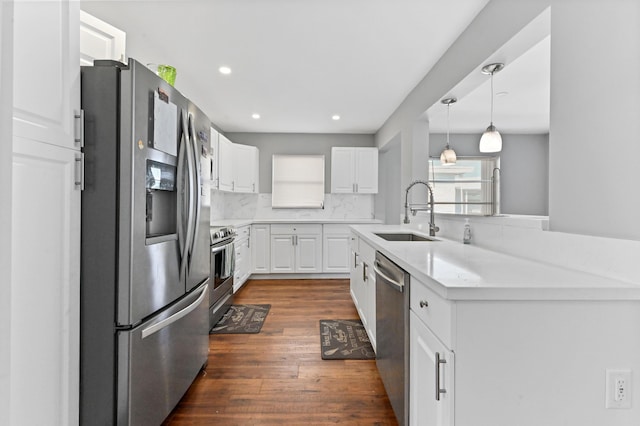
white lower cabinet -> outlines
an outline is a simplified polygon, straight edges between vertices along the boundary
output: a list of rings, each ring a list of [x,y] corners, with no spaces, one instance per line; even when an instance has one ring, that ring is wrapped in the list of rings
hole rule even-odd
[[[322,272],[322,225],[316,224],[290,225],[275,224],[271,226],[271,250],[270,254],[271,264],[271,273],[317,273]]]
[[[639,333],[640,302],[628,300],[524,300],[448,300],[436,293],[441,284],[418,281],[411,276],[410,289],[410,371],[409,424],[417,426],[476,426],[480,425],[557,426],[564,425],[599,426],[604,425],[635,426],[640,424],[639,398],[635,396],[630,409],[606,409],[606,370],[633,371],[632,383],[637,386],[636,372],[640,370],[640,340],[629,338]]]
[[[247,280],[251,273],[251,267],[252,259],[250,247],[250,232],[251,226],[243,226],[238,229],[238,236],[235,242],[235,260],[234,283],[233,282],[234,293],[238,291]]]
[[[252,267],[252,272],[255,274],[263,274],[271,272],[270,263],[270,225],[266,224],[256,224],[251,226],[251,245]]]
[[[348,225],[336,224],[325,224],[323,227],[323,272],[328,273],[345,273],[350,272],[350,250],[351,233]]]
[[[350,289],[351,295],[361,320],[366,330],[373,347],[376,351],[376,288],[375,273],[373,269],[373,263],[375,259],[375,250],[370,246],[353,234],[350,237],[351,248],[350,263]]]
[[[447,349],[418,317],[414,312],[410,312],[410,408],[409,423],[413,426],[444,426],[453,425],[454,377],[455,365],[453,352]]]

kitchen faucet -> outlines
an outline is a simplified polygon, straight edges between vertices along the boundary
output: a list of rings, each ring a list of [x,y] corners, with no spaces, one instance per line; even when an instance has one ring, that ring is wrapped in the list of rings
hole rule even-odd
[[[439,231],[439,227],[435,226],[434,205],[434,198],[432,189],[426,181],[416,180],[411,183],[406,189],[405,198],[405,204],[404,206],[405,210],[404,223],[406,224],[410,223],[409,216],[409,211],[410,207],[408,203],[408,197],[410,189],[417,184],[422,184],[426,186],[428,190],[429,194],[429,206],[428,210],[430,211],[429,232],[429,236],[434,236]],[[413,214],[420,210],[425,210],[427,209],[415,208],[410,208]]]

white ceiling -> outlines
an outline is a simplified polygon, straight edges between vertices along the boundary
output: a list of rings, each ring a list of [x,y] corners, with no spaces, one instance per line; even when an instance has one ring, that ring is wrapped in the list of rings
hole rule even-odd
[[[301,0],[101,1],[83,0],[81,6],[83,10],[127,32],[127,54],[143,63],[165,63],[177,67],[176,87],[200,106],[217,126],[227,132],[371,133],[375,133],[486,4],[488,0]],[[477,100],[456,104],[455,122],[461,124],[463,106],[481,105],[483,111],[488,111],[488,89],[483,96],[481,86]],[[233,69],[232,75],[222,76],[217,70],[223,64]],[[496,89],[500,92],[503,76],[507,68],[495,78]],[[504,122],[497,107],[495,121],[498,127]],[[251,118],[252,113],[259,113],[261,117],[258,121]],[[332,114],[339,114],[342,120],[332,121]],[[487,126],[488,115],[483,118],[481,128]]]

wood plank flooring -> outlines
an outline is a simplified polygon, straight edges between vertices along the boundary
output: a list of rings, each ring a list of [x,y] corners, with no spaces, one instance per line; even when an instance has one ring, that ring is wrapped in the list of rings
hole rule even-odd
[[[398,425],[373,360],[322,360],[320,353],[319,319],[354,319],[359,317],[350,296],[348,280],[249,280],[235,296],[235,304],[272,304],[271,309],[259,334],[211,335],[207,370],[202,372],[164,423],[165,426],[202,425]]]

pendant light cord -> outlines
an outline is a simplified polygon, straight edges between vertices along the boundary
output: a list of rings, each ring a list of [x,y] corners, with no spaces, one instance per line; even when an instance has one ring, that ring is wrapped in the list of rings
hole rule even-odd
[[[490,83],[491,81],[491,109],[490,124],[492,127],[493,123],[493,119],[494,101],[494,94],[493,81],[493,77],[494,71],[492,71],[491,74]]]
[[[449,118],[450,108],[450,104],[451,103],[447,104],[447,139],[446,148],[448,149],[450,148],[449,141],[450,125]]]

